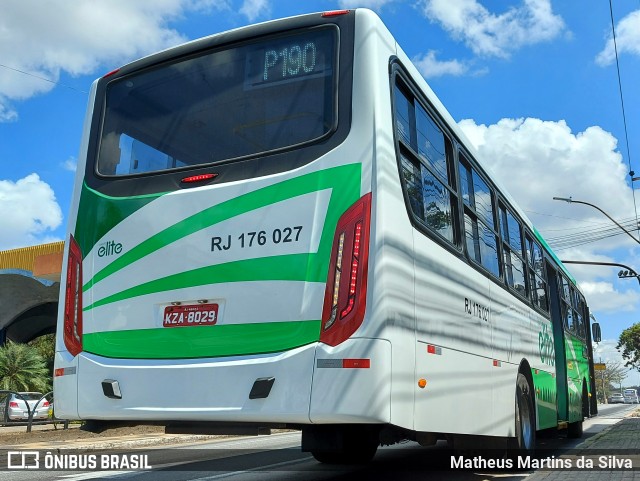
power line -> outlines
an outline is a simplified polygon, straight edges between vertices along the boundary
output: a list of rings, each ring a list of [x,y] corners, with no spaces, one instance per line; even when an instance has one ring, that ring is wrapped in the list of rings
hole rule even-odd
[[[614,19],[612,5],[612,0],[609,0],[610,14],[616,63],[618,81],[622,112],[625,136],[630,177],[633,177],[633,173],[631,165],[631,160],[626,117],[621,80],[619,61],[616,36]],[[636,204],[635,191],[633,188],[633,180],[631,186],[636,222],[638,218],[638,213]],[[640,226],[637,226],[638,234],[640,238]]]
[[[585,228],[584,225],[591,225],[595,227],[600,226],[609,226],[611,225],[610,221],[588,221],[584,219],[553,215],[553,214],[540,213],[535,211],[525,210],[526,213],[566,220],[571,220],[576,221],[581,223],[583,225],[572,227],[568,227],[560,229],[545,229],[545,232],[553,232],[573,230],[581,229]],[[618,222],[627,223],[632,221],[636,218],[632,217],[622,219]]]
[[[611,226],[610,228],[602,229],[592,232],[587,232],[577,233],[559,237],[546,239],[547,243],[556,251],[577,247],[602,240],[615,237],[624,234],[617,226]],[[632,224],[628,224],[625,228],[635,226]]]
[[[88,94],[88,92],[84,91],[63,83],[54,81],[50,79],[28,72],[12,67],[0,63],[0,67],[29,76],[51,83],[55,85],[59,85],[66,88],[85,94]]]

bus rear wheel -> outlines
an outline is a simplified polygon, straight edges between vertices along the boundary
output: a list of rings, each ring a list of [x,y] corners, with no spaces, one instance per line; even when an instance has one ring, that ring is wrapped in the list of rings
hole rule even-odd
[[[379,444],[379,427],[360,425],[317,425],[315,426],[304,426],[302,434],[302,450],[310,452],[317,461],[328,464],[361,464],[369,462],[374,456]]]
[[[319,462],[327,464],[362,464],[367,463],[373,459],[377,450],[377,445],[371,445],[360,446],[349,449],[345,449],[338,451],[311,451],[312,456]]]
[[[515,403],[516,403],[515,416],[515,437],[511,442],[511,450],[522,452],[533,452],[535,448],[536,438],[535,413],[532,390],[526,377],[520,372],[517,377]]]
[[[585,417],[588,418],[589,416],[589,408],[588,393],[585,385],[583,388],[581,405],[582,404],[582,420],[574,422],[568,424],[567,429],[567,434],[568,438],[575,439],[581,438],[583,435],[583,422]]]

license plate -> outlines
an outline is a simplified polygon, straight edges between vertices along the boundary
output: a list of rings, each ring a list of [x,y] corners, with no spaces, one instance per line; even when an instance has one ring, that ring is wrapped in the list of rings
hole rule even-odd
[[[197,326],[212,325],[216,324],[218,316],[218,304],[201,304],[197,305],[188,305],[168,306],[164,308],[163,327],[180,327]]]

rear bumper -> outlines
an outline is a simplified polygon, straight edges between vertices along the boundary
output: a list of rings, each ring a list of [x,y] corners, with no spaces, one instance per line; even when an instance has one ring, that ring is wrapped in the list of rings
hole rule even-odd
[[[275,423],[298,424],[323,423],[388,423],[390,416],[391,347],[389,342],[380,340],[351,340],[335,348],[315,343],[286,352],[228,358],[181,360],[141,360],[111,359],[83,353],[63,364],[64,353],[57,353],[56,368],[65,367],[71,374],[54,379],[56,414],[58,418],[150,422],[197,421],[247,423]],[[351,358],[370,358],[370,368],[334,368],[318,367],[318,358],[322,367]],[[257,379],[274,378],[273,386],[266,397],[250,399],[250,393]],[[121,399],[108,398],[102,390],[103,380],[117,381],[122,395]]]
[[[264,419],[266,412],[272,422],[309,423],[308,409],[314,352],[313,346],[305,346],[285,353],[226,358],[187,360],[143,360],[109,359],[83,353],[78,356],[77,390],[77,412],[75,416],[81,419],[154,421],[218,421],[255,422]],[[276,379],[267,398],[250,399],[249,395],[256,379],[272,377]],[[102,386],[104,379],[117,381],[122,395],[122,399],[112,399],[105,396]],[[61,409],[55,415],[64,417],[70,415]],[[295,379],[300,381],[293,383],[288,379]],[[59,404],[56,396],[57,409]]]

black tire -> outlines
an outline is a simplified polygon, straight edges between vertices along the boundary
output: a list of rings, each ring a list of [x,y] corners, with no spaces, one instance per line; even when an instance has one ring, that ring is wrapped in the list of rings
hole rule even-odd
[[[583,386],[582,397],[581,401],[582,407],[582,419],[579,421],[568,423],[567,432],[568,438],[575,439],[581,438],[583,435],[583,424],[584,418],[588,418],[590,413],[588,397],[586,386]]]
[[[375,456],[379,443],[378,431],[359,426],[352,427],[339,427],[339,437],[340,441],[332,444],[322,443],[310,450],[314,458],[321,463],[332,464],[364,464],[369,462]]]
[[[378,450],[378,446],[368,446],[367,448],[363,448],[356,450],[332,451],[311,451],[311,453],[318,462],[326,464],[365,464],[372,460]]]
[[[369,462],[375,455],[378,446],[370,444],[370,445],[360,447],[356,449],[348,449],[337,451],[311,451],[311,453],[316,460],[321,463],[330,464],[346,465],[349,464],[364,464]]]
[[[576,421],[578,422],[568,423],[567,432],[567,437],[573,439],[577,439],[582,437],[583,435],[583,421]]]
[[[536,443],[535,407],[532,390],[526,377],[520,372],[517,377],[515,401],[516,405],[515,414],[515,438],[511,438],[510,447],[511,451],[530,454],[534,452]]]

